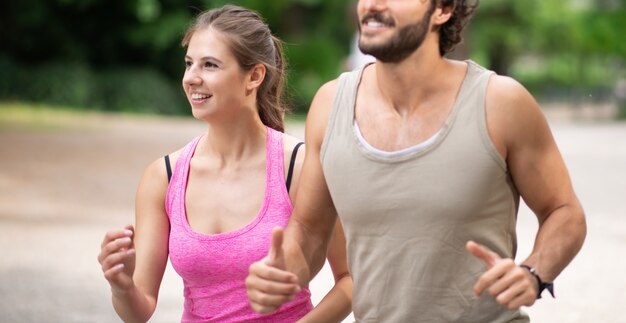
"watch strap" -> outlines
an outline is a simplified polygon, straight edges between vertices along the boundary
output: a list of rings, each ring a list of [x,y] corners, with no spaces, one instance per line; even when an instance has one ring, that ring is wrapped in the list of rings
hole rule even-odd
[[[555,298],[554,289],[554,284],[551,282],[544,282],[536,272],[534,268],[530,266],[523,264],[519,266],[529,271],[530,274],[537,280],[538,286],[538,290],[537,299],[541,298],[542,291],[547,289],[552,297]]]

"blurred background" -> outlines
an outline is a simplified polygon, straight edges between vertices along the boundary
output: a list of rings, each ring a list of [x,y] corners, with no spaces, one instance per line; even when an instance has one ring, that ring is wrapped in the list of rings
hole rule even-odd
[[[179,43],[187,26],[198,12],[232,2],[259,11],[275,34],[284,40],[289,64],[288,91],[294,114],[290,116],[286,131],[303,139],[303,122],[309,104],[318,87],[344,71],[355,68],[370,60],[355,49],[355,0],[244,0],[240,1],[206,0],[32,0],[0,2],[0,255],[0,322],[119,322],[111,306],[109,289],[96,258],[104,232],[133,222],[134,193],[146,164],[181,147],[206,127],[192,118],[180,84],[184,68],[184,50]],[[538,99],[547,117],[588,217],[589,234],[583,250],[557,280],[557,299],[545,298],[527,310],[535,322],[626,322],[618,310],[626,304],[626,258],[626,208],[623,204],[626,189],[626,0],[482,0],[461,44],[449,57],[473,60],[503,75],[515,77]],[[167,268],[156,313],[150,322],[179,322],[182,308],[182,283],[171,267]],[[538,224],[530,211],[522,204],[518,224],[519,260],[530,252]],[[333,282],[327,266],[311,284],[314,302],[318,302]]]
[[[139,0],[117,1],[91,0],[31,0],[27,1],[3,1],[0,7],[0,100],[43,103],[88,110],[124,111],[187,115],[189,110],[180,86],[184,63],[184,49],[179,45],[185,28],[199,11],[229,3],[238,4],[259,11],[274,32],[285,41],[290,68],[289,90],[295,111],[303,114],[318,87],[355,63],[350,57],[355,31],[355,1],[311,0],[248,0],[236,1],[214,0]],[[465,41],[451,56],[458,58],[470,58],[502,74],[517,78],[541,101],[547,103],[567,103],[577,108],[589,105],[613,105],[613,117],[626,117],[626,43],[623,38],[626,27],[626,0],[482,0],[478,12],[466,32]]]

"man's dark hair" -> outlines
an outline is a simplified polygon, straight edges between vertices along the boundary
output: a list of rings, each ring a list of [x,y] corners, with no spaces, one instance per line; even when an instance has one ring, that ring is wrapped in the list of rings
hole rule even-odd
[[[453,7],[453,12],[451,18],[439,28],[439,50],[441,55],[451,52],[462,39],[462,32],[472,16],[479,3],[479,0],[432,0],[433,4],[445,7]]]

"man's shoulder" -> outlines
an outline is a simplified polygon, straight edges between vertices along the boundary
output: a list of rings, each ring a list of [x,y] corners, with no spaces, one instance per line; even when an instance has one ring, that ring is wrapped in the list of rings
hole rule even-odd
[[[512,143],[528,137],[528,132],[536,128],[538,124],[545,122],[543,114],[539,105],[530,92],[520,83],[511,77],[498,75],[492,75],[490,79],[486,95],[486,102],[485,106],[487,118],[487,122],[492,139],[496,142],[500,142],[504,146],[511,147]]]
[[[336,78],[325,83],[319,88],[312,101],[309,110],[307,114],[305,134],[307,145],[321,145],[322,139],[326,130],[327,125],[339,84],[339,78]]]
[[[339,77],[338,77],[323,84],[318,90],[312,102],[311,107],[312,108],[316,105],[322,104],[325,105],[333,100],[338,88],[339,82]]]
[[[323,84],[318,90],[314,99],[315,100],[332,100],[335,96],[340,86],[348,86],[354,82],[358,82],[361,75],[361,69],[355,69],[357,70],[346,71],[342,73],[337,77]]]
[[[532,96],[523,85],[512,77],[494,74],[490,78],[487,91],[488,100],[498,105],[513,106],[513,107],[521,103],[525,103],[529,100],[533,101],[534,100]]]

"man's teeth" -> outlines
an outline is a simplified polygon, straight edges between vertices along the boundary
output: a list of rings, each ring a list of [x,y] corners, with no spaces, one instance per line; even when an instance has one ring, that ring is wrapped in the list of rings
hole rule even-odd
[[[199,100],[205,99],[211,97],[208,95],[201,94],[195,93],[194,93],[191,95],[192,99]]]
[[[383,23],[376,21],[368,21],[367,24],[368,27],[376,28],[380,27],[383,27],[384,25]]]

